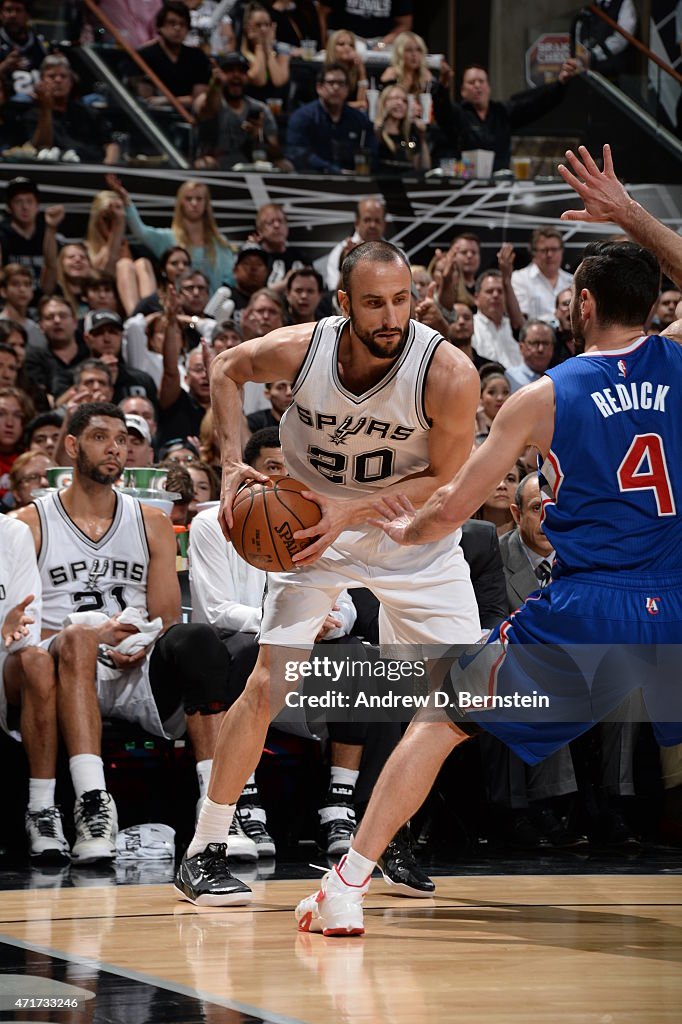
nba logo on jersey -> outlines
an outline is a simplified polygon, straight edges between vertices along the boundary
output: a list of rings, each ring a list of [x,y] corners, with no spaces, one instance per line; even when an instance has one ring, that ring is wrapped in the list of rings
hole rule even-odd
[[[659,604],[662,598],[658,597],[647,597],[646,600],[646,609],[649,614],[653,616],[657,615],[659,612]]]
[[[625,378],[627,375],[627,369],[625,361],[621,359],[617,362],[618,372],[619,376]]]

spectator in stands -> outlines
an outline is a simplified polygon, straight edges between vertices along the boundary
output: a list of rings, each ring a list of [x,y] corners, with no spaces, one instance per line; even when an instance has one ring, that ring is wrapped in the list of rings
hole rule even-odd
[[[123,325],[120,317],[114,312],[106,310],[88,312],[84,324],[84,340],[91,355],[105,363],[110,372],[114,391],[111,401],[117,403],[127,396],[144,396],[154,403],[157,399],[157,391],[155,383],[149,374],[144,371],[128,366],[121,356]]]
[[[454,318],[448,326],[447,336],[450,342],[463,352],[475,365],[478,370],[485,362],[476,351],[473,346],[474,320],[474,313],[471,307],[466,303],[455,302],[453,309]]]
[[[347,102],[349,87],[347,69],[341,63],[323,66],[317,76],[317,100],[299,107],[290,117],[287,133],[287,153],[297,170],[328,173],[354,172],[355,157],[359,150],[366,150],[368,166],[372,169],[376,163],[377,145],[372,125],[365,112],[349,107]]]
[[[70,389],[56,399],[56,406],[65,408],[67,422],[79,406],[94,401],[112,402],[114,392],[112,372],[109,365],[99,358],[92,357],[85,360],[76,367],[73,376],[74,383]],[[63,456],[62,448],[58,445],[57,458],[61,460]],[[65,428],[62,432],[62,438],[66,433]]]
[[[454,253],[451,249],[444,251],[437,247],[427,269],[427,273],[434,283],[441,314],[448,322],[452,321],[454,304],[460,302],[475,306],[465,285],[464,280]]]
[[[26,351],[26,333],[22,326],[15,321],[2,319],[0,321],[0,343],[4,348],[9,348],[13,354],[17,368],[18,374],[24,366]]]
[[[0,224],[0,255],[2,264],[19,264],[31,270],[34,286],[48,294],[54,287],[56,279],[58,244],[60,240],[57,230],[64,217],[64,207],[60,205],[48,207],[43,214],[39,208],[40,197],[37,185],[28,177],[17,177],[6,183],[5,198],[8,214]]]
[[[179,275],[188,270],[191,264],[190,252],[182,246],[172,245],[161,254],[158,260],[159,278],[159,288],[145,298],[141,299],[132,315],[142,314],[146,316],[152,313],[161,312],[164,293],[169,284],[174,285]]]
[[[48,55],[48,47],[44,39],[32,30],[29,20],[29,8],[27,0],[3,0],[0,4],[0,80],[8,81],[11,94],[22,97],[31,97],[39,76],[38,70],[43,60]]]
[[[242,332],[246,340],[255,337],[260,337],[285,325],[285,310],[283,301],[279,293],[269,288],[265,287],[254,292],[242,314],[241,323]]]
[[[0,273],[0,296],[5,303],[0,311],[0,320],[10,320],[21,326],[26,335],[27,343],[34,347],[46,347],[46,340],[38,325],[29,315],[35,294],[31,269],[21,264],[15,263],[8,263]]]
[[[219,59],[214,66],[207,94],[198,101],[196,110],[200,123],[200,155],[195,163],[197,167],[229,170],[236,165],[253,163],[257,152],[261,150],[265,158],[282,170],[287,171],[293,169],[281,152],[275,118],[267,105],[245,94],[247,84],[248,62],[241,53],[229,53]]]
[[[164,359],[164,381],[160,389],[160,411],[157,439],[157,445],[161,446],[172,438],[185,438],[198,436],[203,416],[210,405],[210,394],[209,381],[201,348],[193,349],[186,358],[186,391],[181,386],[178,366],[179,348],[177,341],[175,351],[169,346],[166,359]]]
[[[151,467],[154,463],[154,453],[152,443],[152,437],[149,423],[141,416],[133,414],[125,414],[125,421],[128,433],[126,467]]]
[[[485,372],[491,364],[484,364],[480,371],[481,377],[481,401],[477,415],[476,443],[480,443],[489,433],[493,421],[502,406],[510,396],[511,392],[510,386],[503,372],[497,371]]]
[[[269,266],[268,287],[281,291],[285,291],[287,275],[293,269],[297,269],[308,263],[308,258],[301,250],[288,244],[289,226],[284,208],[278,203],[267,203],[259,207],[256,216],[256,230],[249,236],[249,240],[262,248],[268,256]]]
[[[160,450],[161,464],[165,466],[173,466],[177,465],[185,467],[193,462],[197,462],[201,460],[200,452],[198,448],[194,443],[195,437],[190,438],[174,438],[167,442]]]
[[[531,263],[523,269],[512,271],[512,285],[522,313],[529,319],[548,318],[552,316],[555,306],[556,298],[559,292],[571,287],[573,275],[562,269],[564,250],[563,236],[556,230],[550,227],[543,227],[533,231],[530,242]]]
[[[387,85],[380,94],[377,105],[375,127],[378,143],[378,173],[403,175],[411,170],[421,172],[429,170],[431,166],[431,159],[428,145],[426,124],[419,117],[412,121],[409,116],[408,94],[400,84]]]
[[[54,460],[62,424],[62,416],[58,413],[51,411],[40,414],[32,419],[26,426],[25,439],[27,449],[44,452],[50,460]]]
[[[23,440],[24,429],[33,416],[35,411],[29,398],[23,391],[14,387],[5,387],[0,389],[0,498],[3,498],[10,488],[10,479],[9,474],[15,460],[24,449]]]
[[[83,293],[85,281],[91,278],[93,269],[87,249],[84,243],[69,243],[60,250],[57,260],[57,282],[59,290],[77,318],[84,316],[88,309]]]
[[[105,190],[97,194],[92,201],[86,234],[85,244],[92,266],[98,271],[103,271],[115,277],[119,297],[126,315],[131,315],[141,298],[151,295],[155,290],[156,283],[152,267],[148,259],[142,258],[133,261],[129,246],[125,240],[126,212],[122,199],[116,192]]]
[[[186,467],[192,481],[194,498],[190,504],[189,517],[191,521],[199,510],[197,506],[205,503],[218,501],[220,496],[220,479],[211,466],[201,461],[188,463]]]
[[[564,86],[579,70],[576,60],[569,60],[563,64],[556,83],[539,87],[517,95],[506,103],[491,101],[491,91],[487,70],[478,64],[464,68],[460,90],[461,102],[455,105],[451,102],[448,90],[452,75],[451,69],[443,62],[437,87],[434,92],[434,117],[447,138],[452,151],[457,155],[466,150],[479,149],[495,151],[494,171],[509,168],[511,157],[511,129],[524,126],[560,104],[564,95]]]
[[[355,0],[326,0],[320,4],[320,11],[324,25],[332,29],[347,28],[363,39],[378,40],[378,49],[392,44],[400,33],[411,30],[413,18],[412,14],[413,8],[412,0],[389,0],[378,8],[377,4],[364,0],[360,3]]]
[[[556,296],[555,310],[552,322],[557,340],[556,348],[550,366],[554,366],[576,354],[576,346],[571,325],[570,314],[572,299],[572,289],[565,289]]]
[[[232,320],[226,320],[216,324],[211,337],[211,348],[214,354],[218,354],[241,343],[244,339],[243,334],[237,324]]]
[[[177,0],[165,0],[156,17],[157,39],[138,49],[140,55],[169,91],[185,106],[191,107],[199,97],[206,92],[211,73],[210,61],[200,48],[184,45],[191,26],[190,14],[185,4]],[[168,101],[164,95],[151,94],[149,83],[144,83],[138,87],[152,107],[165,106]]]
[[[335,292],[339,286],[341,265],[348,254],[358,245],[362,242],[379,240],[385,238],[386,226],[386,216],[384,202],[379,198],[368,198],[360,201],[357,206],[353,234],[339,242],[331,251],[324,264],[323,275],[330,291]]]
[[[89,311],[105,310],[120,313],[122,308],[118,295],[115,278],[107,272],[95,272],[84,280],[82,288],[82,294]]]
[[[574,39],[577,57],[592,70],[610,78],[617,79],[620,75],[633,73],[635,52],[626,39],[588,7],[584,7],[580,12],[575,23],[575,35]],[[634,35],[637,28],[637,12],[634,0],[595,0],[595,5],[628,33]]]
[[[276,38],[281,43],[287,44],[293,48],[292,55],[300,55],[301,40],[314,40],[319,51],[322,43],[321,26],[317,3],[313,0],[278,0],[268,0],[267,5],[276,28]]]
[[[365,65],[357,49],[355,34],[348,30],[343,28],[330,34],[326,48],[326,64],[341,64],[346,69],[349,83],[349,90],[347,102],[350,107],[366,111],[368,109],[367,94],[369,82]]]
[[[675,313],[677,305],[682,300],[682,294],[677,288],[670,288],[662,290],[653,309],[647,329],[649,333],[662,334],[677,318]]]
[[[402,33],[396,37],[393,48],[393,54],[391,62],[381,75],[380,81],[384,84],[395,83],[403,87],[406,93],[415,96],[430,92],[433,80],[433,76],[426,62],[428,50],[422,37],[413,32],[409,31]]]
[[[522,387],[540,378],[548,368],[555,351],[556,337],[550,325],[539,319],[531,319],[521,328],[519,336],[519,348],[523,362],[506,370],[505,375],[513,393]]]
[[[52,135],[51,106],[49,98],[39,82],[35,87],[35,101],[38,115],[36,123],[29,125],[27,116],[31,108],[28,103],[13,101],[10,97],[6,81],[0,76],[0,153],[6,158],[26,157],[33,158],[38,151],[51,143]]]
[[[301,269],[295,270],[288,276],[286,288],[286,296],[289,313],[289,319],[292,324],[300,324],[312,322],[316,319],[316,311],[322,299],[323,287],[323,281],[321,275],[311,267],[302,267]]]
[[[148,398],[141,396],[128,396],[117,403],[126,416],[131,415],[138,416],[145,420],[149,427],[151,438],[153,444],[157,430],[157,417],[155,405]]]
[[[72,150],[82,162],[113,164],[118,162],[120,153],[118,144],[112,140],[112,127],[99,110],[95,110],[73,97],[74,78],[72,69],[66,57],[56,54],[45,58],[40,67],[41,95],[48,104],[51,138],[42,141],[43,147],[56,147],[64,153]],[[26,124],[34,131],[41,115],[36,102],[27,113]]]
[[[39,451],[30,450],[22,453],[14,462],[10,471],[10,485],[14,509],[23,508],[31,502],[35,491],[49,486],[47,475],[47,469],[53,467],[54,463],[50,457]]]
[[[515,500],[515,492],[520,482],[526,475],[525,467],[518,461],[509,470],[478,511],[475,518],[482,519],[495,525],[498,538],[514,530],[516,524],[512,513],[511,507]]]
[[[232,297],[235,303],[234,320],[240,325],[242,320],[242,312],[248,305],[251,298],[255,292],[265,287],[269,272],[269,262],[267,253],[258,247],[246,246],[237,255],[234,271],[236,286],[232,291]]]
[[[283,104],[288,95],[289,77],[289,53],[279,53],[277,49],[276,28],[268,10],[258,3],[249,3],[244,12],[241,37],[240,51],[248,62],[247,83],[246,89],[249,95],[263,102],[271,98],[280,100]]]
[[[270,409],[259,410],[246,416],[249,429],[252,433],[266,428],[278,426],[282,416],[287,409],[291,405],[292,399],[291,383],[287,381],[278,381],[264,384],[264,393],[271,407]]]
[[[465,232],[455,237],[452,242],[450,248],[454,255],[466,288],[472,297],[475,291],[476,280],[480,270],[481,260],[480,240],[474,233]]]
[[[492,270],[482,273],[477,280],[475,296],[477,307],[475,316],[474,345],[480,356],[486,359],[499,361],[506,367],[515,366],[523,361],[513,331],[521,328],[523,320],[511,286],[511,267],[507,265],[505,277],[500,270]],[[505,310],[506,304],[509,314]]]
[[[58,296],[45,296],[39,304],[39,324],[47,340],[47,349],[28,349],[26,359],[26,369],[33,382],[48,394],[56,397],[66,391],[73,384],[73,372],[76,366],[89,355],[87,347],[76,339],[76,319],[70,305],[66,299]]]
[[[13,347],[0,343],[0,388],[17,386],[17,378],[19,370],[19,364],[16,353]]]
[[[148,247],[154,256],[158,258],[173,246],[181,246],[190,253],[192,267],[203,272],[208,279],[211,293],[225,284],[233,285],[232,267],[234,260],[232,249],[217,229],[208,186],[202,182],[190,179],[184,182],[177,191],[171,228],[154,228],[144,223],[119,179],[114,175],[109,175],[106,180],[110,188],[120,196],[126,208],[128,228],[138,240]]]
[[[415,296],[418,301],[425,299],[427,295],[428,288],[432,281],[432,278],[425,265],[412,264],[410,268],[412,276],[413,287],[415,291]]]

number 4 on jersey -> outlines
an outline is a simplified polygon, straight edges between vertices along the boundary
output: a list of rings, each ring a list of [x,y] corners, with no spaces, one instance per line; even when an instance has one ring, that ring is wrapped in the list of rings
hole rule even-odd
[[[655,497],[659,516],[667,516],[676,515],[676,508],[671,486],[665,454],[661,437],[657,434],[644,434],[635,436],[617,471],[618,484],[621,492],[640,490],[653,490]]]

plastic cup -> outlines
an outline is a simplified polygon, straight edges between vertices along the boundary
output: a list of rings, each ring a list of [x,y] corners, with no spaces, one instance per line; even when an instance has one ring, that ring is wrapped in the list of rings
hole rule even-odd
[[[422,110],[422,120],[428,125],[431,119],[433,99],[431,93],[424,93],[419,95],[419,100]]]
[[[531,161],[530,157],[512,157],[512,168],[516,180],[524,181],[530,179],[530,175]]]
[[[140,489],[151,491],[159,491],[165,489],[167,470],[154,468],[140,467],[128,467],[123,470],[124,487]]]
[[[301,55],[303,60],[310,61],[314,59],[317,52],[317,44],[315,39],[301,39]]]
[[[366,96],[368,104],[368,116],[370,121],[374,122],[376,115],[377,103],[378,105],[379,90],[370,88],[366,89]]]
[[[366,175],[370,174],[369,154],[366,150],[359,150],[354,155],[355,174]]]

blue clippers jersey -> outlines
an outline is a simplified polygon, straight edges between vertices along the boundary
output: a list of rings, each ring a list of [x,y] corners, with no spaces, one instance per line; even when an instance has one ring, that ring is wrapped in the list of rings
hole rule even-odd
[[[628,348],[605,354],[585,354],[569,360],[547,372],[555,387],[555,425],[550,453],[541,470],[553,493],[554,501],[543,497],[544,531],[556,550],[558,572],[631,570],[669,573],[682,567],[682,346],[660,335],[639,339]]]

